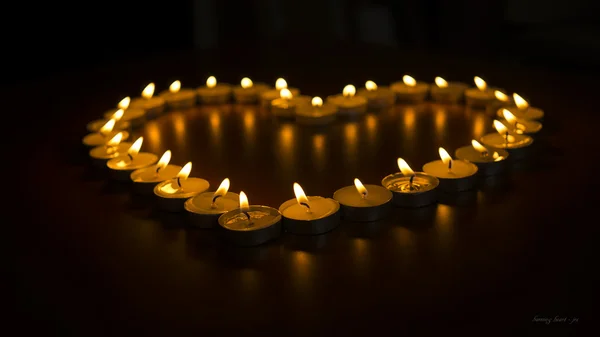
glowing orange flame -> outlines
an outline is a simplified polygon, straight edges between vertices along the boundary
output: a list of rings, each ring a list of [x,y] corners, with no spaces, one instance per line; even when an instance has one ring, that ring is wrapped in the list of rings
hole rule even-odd
[[[323,105],[323,101],[320,97],[316,96],[314,98],[313,96],[311,103],[313,107],[321,107]]]
[[[405,85],[412,87],[416,86],[416,80],[412,77],[408,75],[404,75],[403,77],[403,81]]]
[[[397,160],[398,166],[403,175],[407,176],[411,176],[415,174],[406,161],[402,158],[398,158]]]
[[[145,99],[149,99],[153,96],[155,89],[155,84],[153,83],[149,83],[144,89],[141,94]]]
[[[348,97],[352,97],[354,96],[356,92],[356,88],[352,85],[346,85],[343,90],[343,96]]]
[[[278,78],[276,81],[275,86],[276,90],[280,91],[288,87],[288,85],[285,79],[281,78]]]
[[[475,84],[479,90],[484,91],[487,89],[487,83],[481,78],[477,76],[475,76],[474,79]]]
[[[444,79],[440,77],[435,77],[435,81],[436,85],[440,88],[447,88],[448,86],[448,82]]]
[[[250,88],[254,85],[253,84],[252,80],[247,77],[244,77],[241,81],[241,87],[245,89]]]
[[[378,87],[377,84],[373,81],[370,80],[365,83],[365,88],[369,91],[373,91],[377,90]]]
[[[169,90],[172,93],[176,93],[180,91],[181,87],[181,82],[178,80],[176,80],[170,85]]]

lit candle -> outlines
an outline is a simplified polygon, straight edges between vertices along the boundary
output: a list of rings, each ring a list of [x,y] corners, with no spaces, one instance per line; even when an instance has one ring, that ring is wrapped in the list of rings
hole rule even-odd
[[[533,120],[529,120],[521,118],[518,118],[512,113],[507,109],[501,109],[504,118],[509,125],[513,128],[512,132],[519,134],[529,134],[529,135],[538,133],[542,129],[542,125],[540,122]]]
[[[518,134],[510,131],[508,127],[498,120],[494,120],[493,125],[497,132],[484,135],[481,139],[481,142],[485,145],[495,148],[499,148],[507,150],[513,158],[520,158],[527,153],[533,141],[532,137],[522,134]]]
[[[277,78],[275,85],[275,89],[267,90],[261,94],[261,105],[270,109],[272,101],[281,97],[280,93],[282,89],[288,89],[291,93],[294,98],[300,95],[300,89],[288,87],[286,80],[282,78]]]
[[[440,188],[447,191],[464,191],[472,189],[475,185],[476,181],[476,173],[479,171],[476,165],[468,161],[452,159],[446,150],[441,147],[439,149],[440,160],[433,161],[428,163],[423,166],[423,171],[428,174],[434,176],[440,180]]]
[[[502,91],[500,90],[494,90],[494,93],[495,99],[488,107],[489,110],[493,112],[497,111],[497,110],[502,108],[507,107],[514,105],[513,99]]]
[[[279,210],[283,217],[283,224],[284,230],[293,234],[306,234],[310,235],[321,234],[330,231],[338,226],[340,217],[339,211],[340,205],[336,200],[329,198],[325,198],[318,196],[313,196],[307,197],[301,187],[298,183],[294,183],[293,187],[296,198],[288,200],[281,205]]]
[[[89,154],[92,160],[93,165],[99,168],[106,168],[106,162],[110,159],[115,158],[122,155],[126,155],[128,150],[132,144],[127,142],[122,142],[123,137],[123,133],[119,132],[105,144],[95,147],[90,150]]]
[[[222,214],[218,220],[219,225],[225,230],[225,237],[232,243],[243,246],[254,246],[262,244],[279,237],[281,233],[281,215],[279,211],[268,206],[250,205],[247,196],[242,190],[239,195],[239,201],[240,207]]]
[[[111,119],[104,124],[97,132],[91,133],[85,136],[82,141],[85,146],[91,147],[95,147],[106,144],[110,140],[118,133],[121,133],[121,140],[125,140],[129,137],[129,133],[127,131],[119,130],[113,130],[116,123],[115,119]]]
[[[113,130],[129,130],[131,126],[130,122],[122,119],[124,115],[124,109],[118,109],[109,117],[111,118],[95,120],[87,124],[87,130],[93,133],[97,132],[111,119],[115,119],[115,124]]]
[[[232,90],[231,85],[227,84],[217,83],[216,77],[210,76],[206,82],[206,86],[202,86],[196,89],[199,97],[200,102],[206,104],[223,104],[229,102],[231,96]]]
[[[544,115],[544,111],[538,108],[532,107],[529,104],[525,99],[514,92],[513,97],[514,105],[506,108],[518,118],[528,120],[539,120],[543,119]],[[504,117],[502,109],[499,109],[497,112],[498,117],[502,118]]]
[[[367,102],[368,108],[376,110],[386,108],[394,104],[396,97],[393,91],[388,87],[380,87],[373,81],[370,80],[365,83],[365,87],[360,89],[358,92],[358,96],[362,96],[367,98],[368,104]]]
[[[389,190],[381,186],[375,185],[363,185],[360,180],[356,178],[353,186],[347,186],[338,190],[334,193],[333,197],[340,205],[342,218],[350,221],[367,222],[376,221],[385,217],[389,214],[391,203],[393,196]]]
[[[184,203],[184,207],[188,212],[190,216],[190,223],[196,227],[203,228],[210,228],[215,227],[218,223],[218,218],[223,214],[232,210],[239,208],[239,197],[238,193],[228,192],[230,185],[230,180],[226,177],[216,191],[206,192],[201,193],[189,199]]]
[[[182,109],[189,108],[197,104],[197,92],[194,90],[186,88],[181,89],[181,83],[178,79],[169,86],[169,90],[161,93],[160,95],[164,100],[167,107],[172,110],[177,109]]]
[[[115,180],[123,182],[131,182],[130,176],[133,171],[150,166],[156,163],[159,158],[154,154],[146,152],[140,152],[143,142],[143,137],[139,137],[130,147],[125,154],[116,157],[109,160],[106,164],[110,170],[112,178]]]
[[[142,109],[138,108],[131,108],[130,105],[131,100],[130,97],[124,97],[118,104],[118,109],[111,109],[104,113],[104,119],[113,119],[117,116],[121,115],[118,120],[120,124],[121,123],[128,122],[131,127],[140,127],[145,123],[146,119],[146,111]],[[119,109],[123,111],[122,116],[119,112]],[[90,125],[88,125],[89,130]]]
[[[135,108],[144,110],[146,113],[146,118],[151,119],[156,117],[164,112],[165,108],[165,100],[161,97],[153,96],[155,91],[155,83],[149,83],[143,90],[140,97],[136,98],[131,101],[130,108]]]
[[[340,95],[329,96],[327,99],[327,103],[337,106],[338,110],[338,114],[345,116],[357,116],[364,115],[367,110],[367,98],[362,96],[355,96],[356,92],[356,88],[352,85],[348,85],[343,88],[343,93]]]
[[[472,140],[471,145],[458,148],[455,153],[456,157],[459,159],[471,162],[477,165],[480,173],[487,176],[494,175],[504,172],[506,168],[507,159],[509,154],[506,150],[487,147],[483,145],[476,140]]]
[[[135,192],[144,195],[152,195],[154,187],[160,182],[171,179],[176,178],[178,173],[182,168],[181,166],[169,164],[171,157],[171,151],[167,150],[159,160],[156,165],[135,170],[131,173],[130,177],[133,182],[133,188]]]
[[[420,82],[418,82],[412,77],[408,75],[403,75],[403,81],[399,81],[394,83],[390,86],[391,90],[396,94],[397,100],[398,102],[409,103],[419,103],[424,101],[429,91],[429,84]]]
[[[336,105],[329,103],[324,104],[322,99],[317,96],[312,98],[310,105],[304,104],[299,105],[296,110],[296,122],[305,125],[323,125],[331,123],[336,120],[338,109]]]
[[[389,175],[382,179],[382,185],[393,193],[393,202],[396,206],[408,208],[414,208],[426,206],[437,202],[437,188],[439,184],[439,180],[435,177],[423,172],[414,172],[403,158],[398,158],[397,162],[400,172]]]
[[[465,92],[466,101],[466,105],[473,108],[485,108],[492,103],[495,99],[495,89],[489,88],[486,82],[482,78],[475,76],[474,81],[477,88],[468,88]]]
[[[464,98],[464,94],[468,87],[465,83],[457,82],[448,82],[441,77],[435,77],[434,81],[436,85],[432,85],[430,89],[432,99],[437,102],[444,103],[456,103],[460,101]]]
[[[282,118],[290,118],[295,116],[295,111],[298,103],[293,100],[293,93],[288,89],[283,87],[280,92],[280,98],[272,100],[271,105],[271,109],[274,116]]]
[[[161,210],[172,212],[179,212],[184,210],[184,204],[185,200],[206,191],[211,186],[207,180],[199,178],[189,177],[192,167],[192,163],[188,162],[177,174],[175,178],[163,181],[158,184],[154,187],[154,193],[158,198],[158,205]]]
[[[248,77],[244,77],[241,81],[239,86],[233,88],[234,97],[237,103],[244,104],[253,104],[257,102],[264,91],[270,90],[268,85],[262,83],[258,83],[254,84],[252,80]]]

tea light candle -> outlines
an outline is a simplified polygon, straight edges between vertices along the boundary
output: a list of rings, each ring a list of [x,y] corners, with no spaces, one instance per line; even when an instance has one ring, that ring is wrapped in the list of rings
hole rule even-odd
[[[210,185],[208,181],[200,178],[188,178],[192,168],[192,163],[188,162],[177,174],[176,178],[166,180],[158,184],[154,188],[154,193],[158,198],[158,205],[161,210],[172,212],[178,212],[183,211],[185,200],[206,191]]]
[[[106,120],[111,119],[119,109],[124,111],[127,110],[130,104],[131,100],[132,99],[128,96],[124,98],[118,103],[116,108],[112,108],[106,111],[103,115]]]
[[[400,172],[389,175],[382,179],[382,185],[387,189],[391,191],[393,195],[393,202],[396,206],[408,208],[415,208],[430,205],[437,202],[437,188],[439,184],[439,180],[435,177],[422,172],[414,172],[403,158],[398,158],[397,161]]]
[[[153,118],[159,115],[164,112],[165,108],[165,100],[161,97],[153,97],[155,89],[155,83],[149,83],[142,92],[141,97],[136,98],[131,101],[130,108],[134,108],[140,109],[145,111],[147,118]]]
[[[127,97],[119,103],[120,108],[116,110],[109,110],[104,114],[104,118],[109,119],[113,118],[120,115],[119,110],[123,111],[122,116],[118,119],[119,123],[129,123],[131,127],[140,127],[145,123],[146,119],[146,111],[142,109],[136,108],[129,108],[129,102],[124,100],[129,99],[129,97]],[[127,104],[122,104],[125,102]]]
[[[510,153],[512,158],[520,158],[527,153],[530,146],[533,142],[533,138],[526,135],[513,133],[509,131],[508,127],[498,120],[494,120],[493,125],[497,132],[485,135],[481,138],[481,142],[485,145],[495,148],[505,149]]]
[[[160,182],[171,179],[176,178],[178,173],[183,167],[176,165],[170,165],[169,162],[171,158],[171,151],[167,150],[159,160],[156,165],[135,170],[131,173],[130,177],[133,182],[133,190],[138,193],[144,195],[152,195],[154,187]]]
[[[122,133],[122,140],[126,140],[129,136],[129,134],[127,131],[119,130],[113,130],[116,123],[115,119],[111,119],[102,126],[98,132],[88,134],[84,137],[82,141],[85,146],[90,147],[94,147],[106,144],[110,140],[118,133]]]
[[[138,169],[150,166],[157,162],[158,158],[155,154],[144,152],[139,152],[143,143],[143,137],[139,137],[131,146],[128,150],[126,154],[118,156],[109,160],[106,164],[110,170],[112,178],[117,181],[126,182],[131,182],[130,176],[132,172]]]
[[[127,142],[122,142],[123,134],[122,132],[119,132],[104,145],[98,146],[90,150],[89,154],[92,160],[93,165],[99,168],[105,168],[108,160],[119,156],[126,155],[128,150],[132,144]]]
[[[356,92],[356,88],[352,85],[348,85],[344,87],[342,95],[336,95],[327,97],[327,102],[336,106],[338,110],[338,114],[344,116],[355,116],[364,115],[367,110],[367,98],[362,96],[355,96]]]
[[[429,84],[425,83],[418,82],[412,77],[408,75],[403,75],[403,82],[397,82],[393,83],[390,87],[392,91],[396,94],[397,100],[398,102],[409,103],[419,103],[424,101],[429,91]]]
[[[539,120],[543,119],[544,115],[544,111],[538,108],[531,107],[528,102],[519,95],[513,92],[513,98],[515,106],[506,107],[512,113],[518,118],[528,120]],[[497,112],[498,117],[503,118],[503,111],[499,110]]]
[[[448,82],[441,77],[435,77],[434,81],[435,85],[431,86],[430,90],[432,99],[437,102],[444,103],[456,103],[460,101],[464,98],[464,94],[468,87],[466,84],[459,82]]]
[[[189,108],[196,105],[197,99],[197,94],[195,90],[189,89],[181,89],[181,83],[179,80],[175,80],[170,86],[168,91],[161,93],[160,97],[164,99],[166,106],[170,109],[182,109]]]
[[[468,88],[465,92],[466,101],[466,105],[475,108],[484,108],[491,104],[495,100],[495,96],[494,92],[495,90],[488,88],[487,83],[481,78],[475,75],[474,80],[476,88]]]
[[[476,140],[472,140],[471,145],[458,148],[455,153],[456,157],[459,159],[471,162],[476,164],[481,174],[488,176],[495,175],[504,172],[506,168],[506,160],[510,154],[506,150],[489,148],[482,145]]]
[[[233,88],[234,97],[237,103],[244,104],[253,104],[257,102],[262,93],[268,90],[270,88],[266,85],[261,83],[254,84],[248,77],[244,77],[241,81],[239,86]]]
[[[223,104],[229,102],[231,96],[232,90],[231,85],[227,84],[218,84],[216,77],[210,76],[206,82],[206,86],[199,87],[197,90],[200,102],[206,104]]]
[[[387,216],[391,208],[391,201],[393,197],[392,192],[382,186],[372,185],[363,185],[359,179],[355,177],[354,182],[354,186],[347,186],[336,191],[332,198],[339,203],[341,208],[341,217],[346,220],[362,222],[370,222],[379,220]]]
[[[260,95],[261,105],[269,109],[273,100],[280,98],[280,91],[283,89],[288,89],[291,93],[294,98],[300,95],[300,89],[288,87],[286,80],[282,78],[277,78],[275,85],[275,89],[266,90]]]
[[[107,119],[102,119],[93,121],[88,123],[86,127],[89,132],[95,133],[99,131],[110,119],[115,119],[115,124],[113,130],[128,130],[131,126],[129,121],[123,121],[122,118],[124,114],[124,109],[118,109]]]
[[[293,95],[289,89],[283,88],[280,92],[280,98],[273,100],[271,104],[271,108],[273,115],[282,118],[289,118],[294,117],[297,103],[293,101]]]
[[[262,244],[279,237],[281,233],[281,223],[282,217],[279,211],[273,208],[267,206],[253,205],[249,205],[248,198],[242,190],[239,195],[239,200],[240,208],[229,211],[221,215],[218,220],[219,225],[224,229],[226,239],[235,244],[243,246],[254,246]]]
[[[472,189],[475,185],[476,181],[476,174],[478,170],[477,166],[469,161],[452,159],[446,150],[441,147],[439,149],[440,160],[427,163],[423,167],[424,172],[438,178],[440,182],[440,188],[447,191],[463,191]]]
[[[184,204],[184,208],[188,212],[191,224],[196,227],[203,228],[214,228],[218,223],[218,218],[223,214],[232,210],[239,208],[239,195],[232,192],[228,192],[230,185],[230,180],[226,177],[222,182],[217,190],[213,192],[203,192],[187,200]]]
[[[533,120],[529,120],[521,118],[518,118],[512,113],[508,110],[503,108],[502,110],[503,116],[508,124],[512,126],[514,133],[519,134],[533,134],[537,133],[542,130],[542,125],[540,122]]]
[[[366,98],[368,103],[367,102],[368,108],[375,109],[381,109],[386,108],[394,104],[396,97],[394,93],[390,88],[386,87],[378,87],[375,82],[370,80],[365,83],[365,88],[361,88],[358,92],[358,96],[362,96]]]
[[[283,226],[284,230],[293,234],[305,234],[310,235],[321,234],[330,231],[338,226],[340,217],[339,210],[340,206],[338,202],[333,199],[316,196],[307,197],[301,187],[298,183],[294,183],[293,187],[296,198],[286,201],[280,206],[279,210],[283,217]]]
[[[310,105],[304,104],[299,105],[296,109],[296,122],[305,125],[325,125],[333,122],[336,118],[338,110],[337,106],[329,103],[323,104],[323,100],[317,96],[312,98]]]

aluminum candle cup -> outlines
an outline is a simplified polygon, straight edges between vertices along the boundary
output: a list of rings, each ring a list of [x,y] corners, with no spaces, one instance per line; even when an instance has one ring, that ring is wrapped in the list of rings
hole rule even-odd
[[[175,109],[182,109],[189,108],[196,105],[198,96],[196,91],[191,89],[181,89],[181,81],[174,81],[170,86],[168,91],[162,92],[159,97],[163,98],[167,107],[172,110]]]
[[[512,113],[508,109],[500,109],[504,119],[506,120],[502,121],[505,126],[510,126],[513,133],[520,134],[526,134],[531,135],[539,133],[542,129],[542,125],[539,121],[518,118]]]
[[[121,156],[126,156],[129,148],[131,147],[132,143],[124,142],[120,142],[114,146],[108,144],[96,147],[90,150],[89,154],[92,160],[93,166],[103,169],[107,167],[106,164],[108,160]]]
[[[529,136],[521,134],[517,134],[509,131],[507,126],[497,120],[494,120],[494,127],[496,128],[497,132],[484,135],[481,139],[481,143],[487,146],[494,148],[507,150],[510,154],[513,160],[521,159],[527,155],[533,143],[533,139]]]
[[[188,199],[206,191],[210,186],[209,182],[200,178],[188,178],[191,171],[191,162],[188,162],[179,172],[176,178],[164,181],[156,185],[153,190],[158,200],[158,206],[161,210],[171,212],[179,212],[184,210],[184,202]]]
[[[184,208],[188,211],[191,224],[196,227],[203,228],[212,228],[217,226],[219,217],[225,213],[239,208],[239,196],[237,193],[229,192],[221,196],[215,195],[216,192],[204,192],[187,200],[184,204]]]
[[[398,158],[397,162],[401,172],[395,173],[387,176],[382,179],[382,186],[391,191],[393,195],[393,201],[396,206],[408,208],[414,208],[426,206],[437,202],[437,194],[436,189],[439,184],[439,179],[421,172],[414,172],[403,158]]]
[[[171,156],[170,151],[167,151],[160,159],[156,165],[136,170],[131,173],[130,177],[133,182],[133,191],[142,195],[152,195],[154,187],[159,183],[166,180],[174,179],[183,167],[180,166],[168,164]]]
[[[390,89],[394,92],[396,96],[396,101],[404,103],[419,103],[424,101],[428,94],[430,85],[426,83],[418,82],[413,78],[411,76],[405,75],[402,81],[395,82],[391,84]]]
[[[455,154],[458,159],[471,162],[477,165],[479,171],[482,175],[489,176],[499,174],[507,170],[507,159],[509,154],[506,150],[490,148],[485,147],[474,139],[471,146],[465,146],[460,148],[455,151]]]
[[[82,141],[85,146],[90,147],[95,147],[107,144],[110,139],[111,139],[119,133],[123,134],[122,135],[122,139],[125,140],[129,137],[129,133],[127,131],[119,130],[114,130],[102,133],[101,132],[93,133],[89,134],[84,137]]]
[[[371,81],[367,81],[364,88],[359,89],[358,96],[366,97],[367,101],[367,105],[369,109],[377,110],[386,108],[394,104],[396,99],[395,93],[388,87],[378,87],[375,82]]]
[[[465,92],[466,105],[472,108],[485,108],[494,102],[495,98],[495,89],[491,88],[488,88],[487,84],[484,80],[479,77],[475,77],[474,81],[476,85],[476,88],[468,88]]]
[[[105,164],[110,170],[112,179],[123,182],[131,182],[130,176],[133,171],[150,166],[156,163],[159,157],[151,153],[139,152],[143,143],[143,137],[140,137],[132,144],[125,154],[119,156],[111,159]]]
[[[339,225],[340,216],[339,212],[340,206],[338,202],[333,199],[314,196],[307,197],[299,184],[294,183],[294,191],[297,198],[286,201],[278,208],[283,217],[283,227],[285,231],[293,234],[304,235],[315,235],[325,233],[332,230]]]
[[[460,101],[464,98],[465,91],[467,90],[468,86],[467,84],[459,82],[448,82],[440,77],[435,77],[435,84],[430,87],[431,96],[434,101],[441,103],[456,103]]]
[[[204,104],[223,104],[229,102],[231,96],[232,90],[232,86],[228,84],[217,84],[217,80],[214,76],[210,76],[206,82],[206,86],[202,86],[196,89],[200,102]]]
[[[336,105],[330,104],[323,104],[321,97],[314,97],[311,102],[311,104],[302,104],[297,107],[296,112],[296,122],[300,124],[307,125],[323,125],[331,123],[335,120],[337,115],[338,109]]]
[[[452,159],[448,153],[442,148],[439,149],[441,159],[427,163],[423,167],[423,171],[428,174],[434,176],[440,180],[440,189],[450,192],[466,191],[475,187],[478,168],[476,165],[468,161]]]
[[[333,198],[340,204],[341,212],[341,217],[346,220],[361,222],[370,222],[379,220],[386,217],[391,209],[391,202],[393,197],[392,192],[382,186],[374,185],[364,185],[357,179],[355,179],[355,185],[351,186],[347,186],[338,190],[334,193]]]
[[[237,103],[244,104],[252,104],[257,103],[261,94],[269,89],[268,85],[262,83],[258,83],[254,84],[250,79],[246,77],[241,80],[240,86],[234,87],[233,92],[234,97]]]
[[[336,106],[338,110],[338,115],[348,117],[354,117],[361,116],[365,114],[367,110],[367,98],[360,96],[355,96],[356,90],[353,85],[347,85],[343,90],[343,94],[331,96],[327,97],[327,103],[331,104]]]

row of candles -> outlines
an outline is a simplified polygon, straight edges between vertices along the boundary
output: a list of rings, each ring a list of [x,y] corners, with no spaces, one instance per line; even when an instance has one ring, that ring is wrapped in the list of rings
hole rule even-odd
[[[422,207],[437,202],[438,191],[457,192],[473,189],[479,175],[489,176],[505,172],[508,158],[518,159],[525,157],[533,140],[532,136],[540,131],[542,126],[538,120],[543,118],[543,110],[531,107],[518,93],[511,97],[496,89],[490,89],[481,78],[475,77],[476,90],[460,83],[449,83],[439,77],[435,79],[436,87],[417,82],[405,75],[402,82],[394,83],[389,88],[379,87],[369,80],[356,96],[354,87],[348,84],[341,95],[329,96],[325,105],[319,97],[311,98],[300,96],[297,88],[288,88],[284,79],[278,79],[274,90],[263,84],[254,85],[250,79],[244,78],[238,88],[216,83],[215,77],[208,78],[207,85],[194,90],[181,88],[180,82],[176,81],[158,97],[153,97],[154,87],[152,83],[143,90],[141,97],[131,100],[128,96],[119,103],[117,109],[106,112],[105,119],[88,123],[88,129],[93,132],[84,137],[83,143],[91,149],[89,153],[95,165],[108,169],[113,179],[133,183],[133,189],[139,194],[156,196],[161,209],[172,212],[187,211],[195,225],[203,228],[222,227],[233,242],[242,245],[258,245],[278,237],[283,230],[296,234],[320,234],[331,230],[339,224],[340,218],[366,222],[379,220],[388,215],[392,204],[401,207]],[[364,185],[357,177],[353,184],[335,192],[331,198],[306,195],[298,182],[293,185],[295,198],[287,201],[277,209],[268,206],[250,205],[246,194],[229,192],[230,182],[226,177],[215,191],[208,191],[210,183],[202,178],[189,177],[192,163],[181,166],[170,164],[171,152],[167,151],[159,158],[154,153],[140,152],[143,142],[142,136],[133,143],[124,142],[129,136],[128,129],[162,113],[166,108],[179,109],[194,106],[199,101],[208,104],[227,103],[232,92],[238,103],[248,104],[260,102],[280,117],[295,117],[298,122],[303,121],[302,113],[322,121],[324,113],[330,115],[340,114],[350,116],[366,112],[368,108],[382,108],[399,101],[421,102],[430,94],[433,99],[442,102],[455,103],[465,98],[466,104],[475,107],[497,107],[499,119],[494,120],[495,133],[485,135],[479,140],[472,140],[471,145],[457,148],[454,159],[443,147],[439,148],[440,159],[425,164],[422,172],[414,172],[404,158],[397,158],[399,172],[384,177],[379,185]]]

